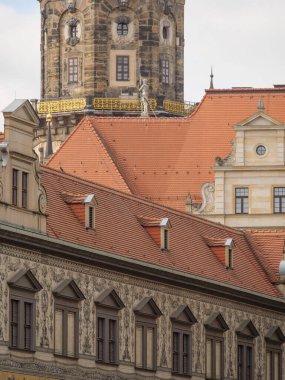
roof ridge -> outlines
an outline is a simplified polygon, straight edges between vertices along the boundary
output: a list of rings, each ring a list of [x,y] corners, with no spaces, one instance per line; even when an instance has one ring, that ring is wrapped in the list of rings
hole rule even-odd
[[[137,195],[125,192],[96,183],[94,181],[83,179],[80,177],[52,168],[42,165],[41,168],[46,172],[50,172],[53,174],[59,175],[62,177],[73,179],[80,183],[95,187],[99,189],[105,190],[111,193],[131,199],[131,200],[140,202],[144,204],[150,205],[154,205],[157,209],[168,211],[179,216],[182,216],[194,220],[199,223],[205,225],[209,225],[217,228],[217,227],[226,231],[230,231],[237,235],[243,235],[244,233],[243,231],[227,226],[207,220],[199,216],[191,214],[169,207],[147,200]]]
[[[108,148],[107,150],[106,144],[104,140],[100,134],[98,132],[95,125],[94,126],[90,120],[91,119],[88,119],[86,120],[90,128],[95,135],[96,138],[99,143],[111,161],[112,164],[116,172],[122,180],[125,186],[126,186],[126,190],[129,190],[132,194],[132,191],[129,185],[125,179],[122,175],[115,162],[109,150]]]

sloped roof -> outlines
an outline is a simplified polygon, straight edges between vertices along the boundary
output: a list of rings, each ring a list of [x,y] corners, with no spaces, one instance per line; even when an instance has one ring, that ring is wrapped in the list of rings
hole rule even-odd
[[[284,256],[285,236],[285,230],[251,230],[250,234],[256,243],[262,255],[267,271],[269,272],[273,282],[277,282],[279,279],[279,265]]]
[[[204,220],[198,217],[163,207],[131,195],[103,187],[46,167],[42,167],[41,179],[48,195],[48,216],[47,223],[49,236],[84,246],[98,249],[106,252],[152,264],[227,284],[251,291],[272,296],[279,296],[278,292],[265,275],[262,267],[257,260],[254,252],[250,247],[243,231],[239,231]],[[96,210],[96,230],[86,229],[84,224],[73,214],[72,205],[64,201],[61,193],[70,191],[71,188],[75,194],[94,194],[98,203]],[[172,227],[170,235],[170,251],[164,254],[137,220],[137,215],[142,215],[146,218],[157,219],[166,217],[170,219]],[[235,264],[234,270],[227,270],[213,254],[202,236],[209,238],[225,239],[231,236],[235,242],[234,260]]]
[[[65,171],[113,188],[129,192],[170,207],[184,211],[187,196],[190,192],[193,201],[200,200],[200,189],[203,184],[214,180],[214,175],[211,168],[214,164],[216,156],[225,157],[231,152],[231,141],[235,136],[232,126],[256,113],[260,97],[262,96],[266,114],[285,124],[285,88],[259,89],[244,89],[207,90],[202,102],[191,117],[182,119],[174,118],[103,118],[93,117],[85,118],[70,137],[49,162],[48,166],[57,169],[61,167]]]
[[[47,165],[54,168],[59,169],[83,178],[129,193],[130,191],[128,187],[111,156],[109,154],[103,143],[100,139],[96,131],[88,118],[84,118],[71,134],[60,149],[51,157]]]

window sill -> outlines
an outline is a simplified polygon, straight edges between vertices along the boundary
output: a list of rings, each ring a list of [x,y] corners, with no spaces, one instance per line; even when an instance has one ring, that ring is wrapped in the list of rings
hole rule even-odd
[[[58,354],[54,353],[54,356],[58,358],[60,358],[72,360],[77,360],[80,358],[77,356],[73,356],[73,357],[65,355]]]
[[[16,347],[8,346],[9,349],[15,351],[24,352],[33,354],[36,353],[36,350],[32,349],[27,349]]]
[[[173,376],[182,377],[192,377],[192,373],[183,374],[185,373],[183,373],[171,372]]]
[[[155,373],[157,370],[158,369],[149,369],[147,368],[137,367],[135,365],[135,369],[141,371],[146,372],[144,371],[149,372]]]
[[[106,362],[98,360],[95,360],[96,363],[99,364],[110,366],[118,367],[119,365],[119,363],[118,362],[114,363]]]

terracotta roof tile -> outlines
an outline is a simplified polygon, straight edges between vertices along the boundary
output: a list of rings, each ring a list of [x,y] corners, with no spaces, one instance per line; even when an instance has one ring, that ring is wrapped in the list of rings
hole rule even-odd
[[[106,188],[61,172],[44,167],[42,167],[42,182],[48,194],[48,234],[57,238],[108,252],[173,269],[181,272],[188,273],[271,296],[279,296],[278,292],[264,274],[263,266],[257,261],[255,253],[251,249],[243,232],[219,225],[210,222],[191,215],[169,209],[128,194]],[[63,192],[70,192],[70,188],[76,194],[94,194],[98,204],[96,208],[96,230],[86,229],[80,220],[73,212],[73,205],[65,202],[62,196]],[[149,220],[165,218],[171,219],[170,242],[170,252],[162,252],[138,220],[138,214]],[[234,258],[234,270],[227,270],[207,245],[202,236],[222,240],[231,237],[235,241]]]
[[[204,98],[192,116],[187,118],[101,118],[93,117],[84,119],[71,136],[49,162],[49,166],[55,168],[62,167],[65,171],[113,188],[132,193],[161,204],[184,211],[187,194],[190,193],[193,201],[200,201],[200,189],[203,183],[213,181],[214,177],[212,169],[216,156],[225,157],[231,152],[231,140],[235,137],[232,126],[257,112],[258,101],[262,95],[266,113],[280,122],[285,123],[285,88],[271,89],[243,89],[207,90]]]

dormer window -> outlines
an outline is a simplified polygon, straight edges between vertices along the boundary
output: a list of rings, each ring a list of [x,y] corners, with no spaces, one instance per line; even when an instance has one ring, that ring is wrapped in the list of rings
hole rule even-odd
[[[228,269],[233,269],[233,262],[234,246],[234,242],[232,238],[225,239],[205,238],[206,242],[208,246],[211,250],[212,252],[223,265]]]
[[[171,227],[171,226],[170,222],[168,218],[163,218],[160,223],[161,233],[161,250],[166,251],[170,250],[169,249],[169,231]]]
[[[90,194],[85,198],[84,202],[85,206],[85,227],[89,229],[95,229],[95,207],[97,204],[95,198],[96,197],[92,194]]]
[[[226,240],[225,245],[225,264],[226,268],[233,269],[233,249],[234,243],[232,238],[230,238]]]
[[[12,205],[17,206],[18,204],[18,170],[14,169],[13,168],[12,177]]]

